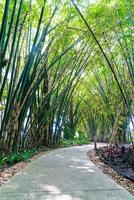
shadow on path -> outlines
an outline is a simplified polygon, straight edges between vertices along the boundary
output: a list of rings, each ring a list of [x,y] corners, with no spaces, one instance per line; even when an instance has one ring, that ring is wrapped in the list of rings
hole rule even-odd
[[[12,177],[9,182],[8,182],[0,188],[0,200],[134,200],[134,197],[112,180],[101,172],[86,156],[88,150],[94,147],[91,145],[86,145],[82,146],[59,149],[41,157],[35,161],[19,173]]]

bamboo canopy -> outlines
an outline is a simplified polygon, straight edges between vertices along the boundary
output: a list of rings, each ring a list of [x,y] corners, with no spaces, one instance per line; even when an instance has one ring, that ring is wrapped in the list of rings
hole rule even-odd
[[[134,132],[128,129],[131,123],[131,129],[134,129],[134,49],[133,34],[134,36],[134,2],[125,0],[110,0],[109,3],[103,0],[92,2],[85,4],[80,1],[68,0],[63,1],[31,0],[2,0],[0,3],[0,151],[6,153],[17,152],[39,146],[54,146],[58,145],[61,138],[69,139],[73,139],[77,131],[87,137],[91,142],[95,138],[100,141],[108,141],[110,145],[120,142],[128,142],[133,143]]]

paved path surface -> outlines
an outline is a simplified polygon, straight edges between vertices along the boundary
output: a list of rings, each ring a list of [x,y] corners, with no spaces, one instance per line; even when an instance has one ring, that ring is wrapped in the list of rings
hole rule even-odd
[[[11,178],[10,181],[1,187],[0,188],[0,200],[134,200],[134,197],[132,196],[121,187],[105,175],[97,168],[94,165],[91,161],[89,161],[86,155],[87,151],[93,146],[91,145],[87,145],[85,146],[73,147],[69,148],[61,149],[56,150],[41,157],[35,161],[23,170],[18,174]]]

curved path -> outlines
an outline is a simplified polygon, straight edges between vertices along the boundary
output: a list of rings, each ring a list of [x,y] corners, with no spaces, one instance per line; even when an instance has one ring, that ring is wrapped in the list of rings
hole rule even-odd
[[[11,180],[0,188],[0,200],[134,200],[134,197],[117,184],[112,180],[105,175],[87,158],[86,154],[89,149],[94,147],[91,145],[87,145],[83,146],[80,146],[61,149],[56,150],[47,154],[41,157],[35,161],[19,173],[10,179]]]

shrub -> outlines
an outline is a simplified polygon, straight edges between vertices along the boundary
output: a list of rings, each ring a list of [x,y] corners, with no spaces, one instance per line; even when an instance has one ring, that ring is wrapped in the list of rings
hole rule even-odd
[[[27,161],[29,158],[38,153],[39,152],[35,149],[31,149],[33,150],[25,150],[19,153],[12,153],[11,155],[4,157],[6,156],[1,156],[0,159],[0,167],[2,167],[6,164],[8,165],[12,165],[18,162],[25,161]]]

